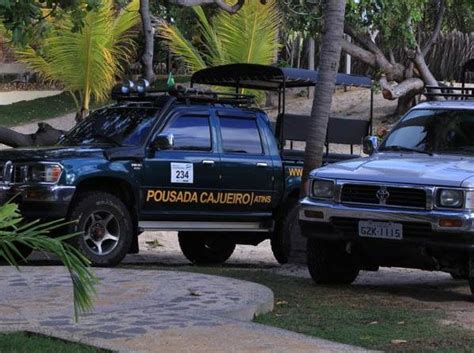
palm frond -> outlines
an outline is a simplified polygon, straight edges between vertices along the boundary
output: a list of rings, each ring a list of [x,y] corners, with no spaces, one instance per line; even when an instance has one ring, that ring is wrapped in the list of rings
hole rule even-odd
[[[26,261],[19,250],[19,246],[25,246],[37,251],[47,252],[55,254],[65,266],[69,272],[73,286],[74,310],[74,316],[77,322],[80,313],[88,311],[93,307],[93,297],[96,292],[95,287],[97,279],[89,267],[90,263],[79,251],[64,241],[76,235],[68,235],[56,238],[49,237],[50,231],[64,226],[64,222],[60,220],[45,223],[33,222],[17,226],[23,221],[16,204],[8,203],[0,206],[0,259],[6,260],[9,264],[18,268],[18,260]]]
[[[279,45],[278,38],[278,29],[280,22],[280,17],[274,0],[269,0],[265,6],[258,1],[247,1],[237,14],[231,15],[221,10],[216,17],[209,21],[201,7],[193,8],[199,21],[198,26],[202,39],[199,45],[199,49],[193,46],[182,34],[178,28],[163,21],[159,28],[160,36],[166,40],[173,54],[182,57],[191,70],[195,71],[205,67],[231,63],[237,63],[242,62],[247,63],[270,64],[274,62]],[[230,4],[233,0],[225,0]]]
[[[236,62],[266,64],[271,64],[275,59],[276,52],[280,46],[278,40],[278,29],[280,22],[280,16],[274,0],[269,0],[265,6],[257,1],[250,1],[245,4],[237,14],[231,15],[226,12],[219,12],[214,21],[216,31],[219,35],[223,45],[223,49],[228,53],[230,62]]]
[[[178,28],[167,23],[166,21],[162,20],[158,27],[159,32],[159,36],[167,41],[170,49],[172,53],[178,56],[183,58],[186,64],[192,71],[196,71],[205,68],[206,64],[198,50],[186,39]]]
[[[201,44],[206,48],[206,52],[200,53],[206,57],[208,62],[213,66],[221,65],[227,62],[227,54],[223,51],[222,44],[218,35],[213,27],[208,20],[201,6],[197,6],[192,8],[193,9],[199,21],[199,27],[204,40]]]
[[[73,31],[73,23],[70,15],[65,16],[50,32],[38,48],[17,49],[16,52],[21,62],[25,63],[33,70],[39,73],[43,79],[62,83],[67,91],[80,92],[82,108],[88,109],[92,98],[99,101],[106,99],[115,81],[116,76],[122,74],[122,65],[133,53],[132,33],[127,32],[139,22],[138,8],[139,0],[134,0],[128,4],[126,8],[118,14],[115,14],[113,0],[103,0],[96,9],[87,13],[82,31]]]

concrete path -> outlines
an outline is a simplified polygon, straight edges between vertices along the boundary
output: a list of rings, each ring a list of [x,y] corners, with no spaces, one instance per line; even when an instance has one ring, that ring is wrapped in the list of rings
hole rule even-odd
[[[39,98],[47,97],[57,95],[63,91],[57,90],[31,90],[29,91],[14,91],[0,92],[0,105],[6,105],[22,101],[26,101],[33,100]]]
[[[206,275],[168,271],[148,271],[117,269],[95,269],[100,281],[94,311],[82,316],[79,324],[72,321],[73,314],[70,279],[63,267],[22,267],[20,272],[6,265],[0,269],[0,331],[24,330],[42,333],[69,340],[77,341],[121,352],[142,352],[179,353],[244,352],[248,353],[279,352],[361,352],[365,350],[320,339],[311,338],[284,330],[273,328],[249,322],[256,315],[270,311],[273,307],[273,294],[270,289],[258,284],[234,279]]]

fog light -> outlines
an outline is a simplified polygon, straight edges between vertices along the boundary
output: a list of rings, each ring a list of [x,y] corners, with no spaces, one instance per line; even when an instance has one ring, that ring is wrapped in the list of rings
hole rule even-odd
[[[463,221],[458,219],[440,219],[439,222],[439,226],[449,228],[457,227],[461,227],[463,223]]]
[[[319,211],[316,211],[306,210],[304,212],[305,217],[310,218],[314,218],[323,219],[324,217],[324,216],[323,212]]]

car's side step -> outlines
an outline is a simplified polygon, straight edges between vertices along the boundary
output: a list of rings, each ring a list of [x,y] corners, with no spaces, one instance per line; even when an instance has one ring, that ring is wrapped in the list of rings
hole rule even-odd
[[[139,227],[145,230],[156,230],[179,231],[215,231],[238,232],[250,231],[255,232],[268,232],[272,230],[260,222],[211,222],[189,221],[185,221],[181,222],[177,221],[139,221]]]

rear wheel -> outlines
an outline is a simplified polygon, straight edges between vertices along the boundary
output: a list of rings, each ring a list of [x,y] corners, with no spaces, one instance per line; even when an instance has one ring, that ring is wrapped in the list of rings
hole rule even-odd
[[[96,266],[112,267],[117,265],[126,255],[130,248],[133,238],[131,217],[127,208],[121,200],[112,194],[100,192],[91,192],[81,195],[77,202],[73,206],[69,219],[78,221],[70,227],[70,232],[82,233],[72,239],[73,244]]]
[[[179,232],[178,236],[180,247],[185,257],[193,263],[198,265],[213,264],[222,264],[231,256],[235,249],[236,243],[225,238],[225,234],[218,233],[214,233],[210,237],[208,233],[192,232]]]
[[[313,280],[319,284],[351,284],[357,277],[360,270],[360,265],[356,253],[347,253],[345,242],[319,240],[309,238],[307,244],[307,263],[308,269]]]

